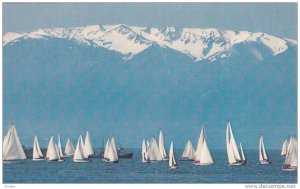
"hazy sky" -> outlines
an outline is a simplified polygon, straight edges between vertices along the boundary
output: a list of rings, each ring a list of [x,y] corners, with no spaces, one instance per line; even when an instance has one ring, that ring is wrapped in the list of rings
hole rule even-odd
[[[205,28],[210,27],[222,29],[256,31],[260,31],[282,37],[297,39],[297,3],[84,3],[3,3],[3,32],[23,32],[35,30],[41,28],[64,27],[82,26],[96,24],[126,24],[130,25],[159,27],[164,26],[191,27],[200,27]]]

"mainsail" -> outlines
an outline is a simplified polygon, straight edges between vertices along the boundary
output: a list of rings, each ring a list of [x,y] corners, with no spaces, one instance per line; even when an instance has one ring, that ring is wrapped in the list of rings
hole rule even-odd
[[[182,154],[182,159],[185,160],[192,160],[194,159],[195,149],[193,148],[191,140],[188,140],[185,147],[184,152]]]
[[[243,157],[241,157],[243,161],[247,161],[246,160],[243,149],[242,144],[240,142],[240,146],[241,156]]]
[[[286,139],[283,144],[282,147],[281,156],[282,156],[286,155],[288,146],[288,140]]]
[[[59,158],[60,160],[64,159],[64,155],[63,155],[61,142],[60,137],[60,135],[58,135],[58,146],[57,144]]]
[[[142,162],[147,162],[148,157],[147,156],[147,150],[145,142],[145,139],[143,139],[142,146]]]
[[[46,158],[50,161],[57,161],[59,158],[58,152],[55,146],[54,140],[53,137],[53,135],[50,139],[47,150]]]
[[[36,135],[34,139],[33,150],[33,160],[39,160],[43,159],[43,155],[41,151],[37,136]]]
[[[195,153],[194,164],[199,165],[209,165],[213,164],[213,160],[210,153],[206,140],[205,133],[203,125],[202,127],[199,138],[196,152]]]
[[[169,167],[172,168],[176,168],[177,166],[177,164],[175,160],[173,148],[173,141],[172,141],[170,146],[169,155]]]
[[[7,161],[22,160],[26,159],[26,156],[23,149],[18,136],[16,129],[14,124],[12,123],[10,126],[9,130],[4,140],[4,142],[3,147],[4,145],[3,154],[3,161]]]
[[[159,136],[159,150],[163,159],[167,159],[167,157],[164,145],[164,139],[162,131],[160,131]]]
[[[70,156],[74,155],[75,151],[74,147],[70,139],[68,138],[65,149],[65,154],[66,156]]]
[[[116,150],[115,141],[114,143],[114,138],[112,138],[110,142],[108,144],[107,158],[108,162],[117,162],[118,160],[118,155]]]
[[[230,123],[228,120],[226,131],[226,143],[227,155],[229,164],[234,165],[242,164],[240,162],[241,158],[239,153],[238,150],[234,137],[231,127]]]
[[[94,153],[92,146],[90,135],[88,130],[86,133],[86,135],[84,144],[86,155],[89,156],[93,155]]]
[[[85,155],[83,143],[82,137],[80,134],[80,136],[77,143],[76,148],[73,159],[74,162],[86,162],[88,159],[89,158]]]
[[[264,162],[268,161],[267,153],[266,153],[264,145],[263,137],[261,135],[260,139],[259,148],[259,158],[260,162]]]

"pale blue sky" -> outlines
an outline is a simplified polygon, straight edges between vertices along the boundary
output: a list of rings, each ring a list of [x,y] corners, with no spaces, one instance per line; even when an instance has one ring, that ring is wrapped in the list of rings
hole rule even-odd
[[[41,28],[66,27],[80,26],[96,24],[126,24],[130,25],[159,27],[163,26],[192,27],[200,27],[205,28],[210,27],[222,29],[256,31],[260,31],[282,37],[297,39],[297,3],[84,3],[3,3],[3,32],[23,32],[35,30]]]

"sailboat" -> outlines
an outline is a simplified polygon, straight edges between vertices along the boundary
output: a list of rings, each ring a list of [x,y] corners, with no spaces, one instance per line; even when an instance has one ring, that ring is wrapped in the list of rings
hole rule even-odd
[[[88,155],[87,157],[84,151],[84,149],[83,142],[81,134],[80,136],[77,143],[75,152],[73,157],[73,161],[76,162],[82,163],[86,162],[90,162],[89,161]]]
[[[167,157],[164,145],[164,139],[162,131],[160,131],[159,136],[159,143],[158,147],[159,145],[159,150],[161,154],[163,160],[168,160],[168,157]]]
[[[53,135],[50,139],[47,150],[46,159],[50,161],[58,161],[59,159],[58,151],[55,145],[53,137]]]
[[[26,156],[19,139],[14,123],[12,122],[10,126],[9,130],[5,138],[4,137],[3,150],[3,161],[5,162],[13,161],[17,161],[26,159]]]
[[[147,163],[148,161],[147,148],[146,149],[145,139],[143,139],[142,146],[142,161],[143,163]]]
[[[172,169],[174,169],[178,167],[178,166],[175,160],[173,148],[173,141],[172,141],[170,146],[169,155],[169,167]]]
[[[228,161],[229,165],[241,165],[245,163],[242,160],[238,151],[237,144],[236,144],[234,136],[231,128],[230,121],[228,121],[226,131],[226,145]]]
[[[214,163],[209,150],[206,140],[204,129],[203,125],[202,127],[199,138],[196,152],[195,153],[194,161],[193,164],[196,165],[212,165]]]
[[[74,147],[70,139],[68,138],[66,145],[64,154],[66,155],[64,156],[68,156],[66,157],[74,155],[75,151]]]
[[[37,136],[36,135],[34,139],[33,150],[33,156],[32,160],[35,161],[45,160],[45,159],[41,151],[38,140]]]
[[[94,153],[92,146],[91,140],[90,137],[89,130],[88,132],[87,130],[84,144],[86,155],[88,156],[92,156]]]
[[[118,156],[114,140],[114,139],[113,137],[110,141],[108,140],[106,144],[104,155],[104,161],[108,163],[118,163]]]
[[[149,143],[149,148],[147,148],[147,151],[148,161],[151,163],[159,161],[162,161],[163,159],[159,150],[156,140],[153,138],[152,138]]]
[[[193,161],[194,159],[195,149],[193,147],[191,140],[189,139],[186,144],[183,152],[181,158],[181,160],[186,161]]]
[[[241,155],[241,159],[243,164],[246,164],[247,161],[245,156],[241,142],[240,143],[240,147]]]
[[[285,159],[284,166],[282,169],[282,170],[287,171],[296,171],[297,169],[297,163],[298,157],[297,159],[298,152],[297,141],[296,137],[291,137],[289,141],[288,148],[287,146],[287,151]]]
[[[282,146],[281,155],[281,156],[285,156],[287,153],[287,149],[289,144],[287,139],[286,139],[283,144]]]
[[[58,135],[58,143],[57,148],[59,159],[58,161],[62,162],[63,160],[64,162],[64,156],[62,151],[62,147],[60,137],[60,135]]]
[[[271,162],[269,159],[265,150],[264,143],[262,135],[260,138],[259,147],[259,158],[260,164],[270,164]]]

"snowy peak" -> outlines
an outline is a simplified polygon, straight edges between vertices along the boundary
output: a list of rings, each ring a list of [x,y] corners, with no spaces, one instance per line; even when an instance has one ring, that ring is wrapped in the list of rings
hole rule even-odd
[[[57,38],[67,40],[72,40],[80,44],[89,46],[106,48],[106,49],[120,53],[124,55],[124,59],[128,59],[132,58],[149,47],[153,44],[156,44],[162,47],[168,47],[174,50],[192,57],[195,61],[202,60],[215,60],[215,57],[224,58],[231,56],[230,50],[238,44],[245,43],[256,43],[264,47],[268,48],[273,56],[277,55],[286,51],[291,46],[297,45],[297,41],[289,39],[276,37],[265,33],[259,32],[220,30],[212,28],[208,28],[204,29],[200,28],[179,28],[167,26],[159,28],[149,27],[143,27],[122,25],[94,25],[82,27],[65,28],[43,29],[27,33],[6,33],[3,37],[3,46],[9,45],[13,45],[14,43],[29,39],[40,40],[46,40],[49,38]]]

